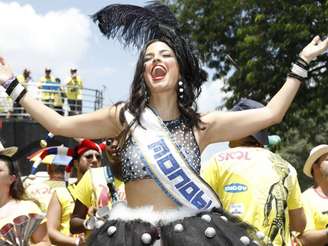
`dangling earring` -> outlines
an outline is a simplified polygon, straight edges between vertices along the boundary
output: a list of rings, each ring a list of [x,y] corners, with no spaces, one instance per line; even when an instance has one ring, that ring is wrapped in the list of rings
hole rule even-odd
[[[142,88],[144,92],[144,97],[147,104],[149,101],[149,97],[150,99],[149,93],[147,89],[147,87],[144,81],[142,81]]]
[[[183,93],[184,95],[183,91],[184,93],[183,81],[180,80],[178,83],[178,97],[182,100],[184,96]]]
[[[147,103],[149,100],[149,94],[147,89],[145,89],[145,99]]]

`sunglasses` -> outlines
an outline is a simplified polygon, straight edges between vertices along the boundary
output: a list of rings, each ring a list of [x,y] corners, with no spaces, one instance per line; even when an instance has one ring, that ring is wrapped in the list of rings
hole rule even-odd
[[[94,156],[95,156],[98,161],[102,160],[101,159],[101,156],[98,154],[88,154],[83,156],[88,160],[92,160]]]

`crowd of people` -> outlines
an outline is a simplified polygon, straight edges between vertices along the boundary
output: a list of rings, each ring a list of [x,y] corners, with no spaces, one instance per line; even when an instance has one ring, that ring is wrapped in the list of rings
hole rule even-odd
[[[52,70],[47,66],[44,71],[44,75],[38,80],[34,80],[32,77],[31,70],[27,68],[23,70],[22,74],[18,75],[17,79],[35,99],[40,100],[45,104],[58,112],[59,114],[64,115],[65,113],[64,104],[67,99],[68,115],[73,115],[82,113],[82,102],[83,82],[78,74],[77,68],[71,68],[69,77],[62,83],[61,79],[52,75]],[[15,116],[16,117],[22,116],[26,113],[19,103],[11,100],[2,89],[1,91],[0,98],[2,105],[0,108],[0,112],[2,112],[5,117]]]
[[[215,111],[204,114],[197,113],[196,100],[205,79],[198,60],[191,45],[179,31],[177,20],[167,6],[154,1],[143,7],[117,4],[110,5],[96,13],[93,18],[103,34],[110,38],[118,38],[126,45],[134,45],[141,48],[129,97],[126,101],[86,114],[65,116],[31,96],[14,75],[7,61],[0,57],[0,83],[8,95],[38,122],[54,135],[82,139],[74,149],[63,146],[47,147],[32,156],[34,171],[38,163],[49,163],[49,177],[61,182],[61,186],[51,187],[45,192],[48,198],[43,208],[47,215],[30,238],[31,243],[63,245],[113,245],[132,246],[151,245],[174,246],[188,245],[192,246],[293,245],[328,245],[328,222],[326,200],[328,196],[328,145],[320,145],[313,149],[304,165],[304,173],[313,179],[314,185],[302,194],[295,169],[277,154],[265,148],[268,144],[268,127],[281,122],[302,83],[307,79],[311,61],[328,50],[328,38],[322,40],[318,35],[301,50],[293,63],[282,87],[265,105],[250,99],[242,99],[228,112]],[[29,212],[11,209],[24,198],[13,197],[11,189],[19,178],[19,172],[10,170],[14,167],[13,156],[8,154],[8,147],[0,152],[0,188],[5,190],[0,198],[0,227],[8,228],[15,223],[15,217]],[[201,167],[201,154],[208,145],[228,140],[231,148],[217,154],[206,164]],[[76,182],[72,184],[70,179],[74,165],[77,171]],[[0,229],[3,242],[10,240],[4,230]],[[25,197],[40,204],[41,197]],[[88,139],[102,139],[100,144]],[[108,161],[107,165],[100,165],[104,158]],[[8,209],[15,212],[8,217]],[[31,187],[25,187],[33,194]],[[41,209],[33,213],[42,213]],[[57,175],[50,174],[56,171]]]

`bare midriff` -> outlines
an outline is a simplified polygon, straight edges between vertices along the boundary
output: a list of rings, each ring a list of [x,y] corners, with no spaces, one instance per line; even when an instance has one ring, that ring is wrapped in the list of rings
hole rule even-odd
[[[125,188],[127,201],[129,207],[133,208],[147,206],[153,206],[154,210],[160,211],[166,209],[170,209],[178,207],[168,196],[164,194],[164,193],[152,179],[143,179],[141,180],[137,180],[128,182],[125,184]]]

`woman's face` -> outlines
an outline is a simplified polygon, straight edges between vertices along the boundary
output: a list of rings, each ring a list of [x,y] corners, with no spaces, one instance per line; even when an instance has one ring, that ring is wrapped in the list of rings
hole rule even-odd
[[[160,41],[156,41],[148,46],[145,53],[144,60],[144,79],[148,87],[152,93],[157,93],[176,90],[177,82],[180,76],[179,73],[179,68],[176,57],[173,50],[165,43]]]
[[[14,175],[10,175],[9,173],[9,169],[6,162],[4,160],[0,160],[0,188],[2,191],[4,187],[5,188],[9,189],[9,188],[14,181],[16,177]]]

